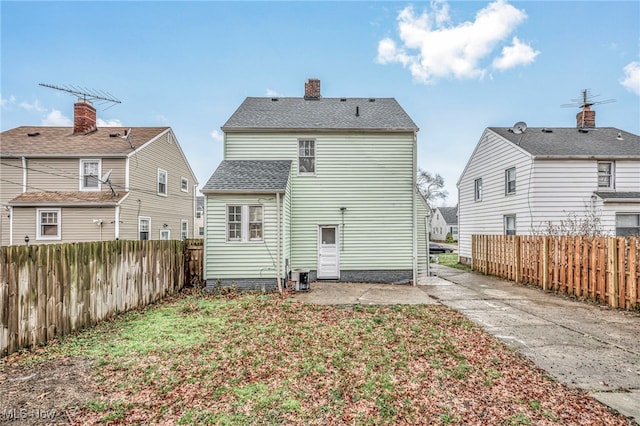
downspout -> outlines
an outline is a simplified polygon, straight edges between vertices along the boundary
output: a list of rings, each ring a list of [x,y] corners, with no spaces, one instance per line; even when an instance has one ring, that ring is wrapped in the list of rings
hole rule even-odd
[[[9,233],[9,245],[13,245],[13,207],[11,206],[9,206],[9,216],[10,214],[9,221],[9,228],[10,226]]]
[[[114,236],[117,241],[119,239],[120,227],[119,212],[120,214],[120,206],[116,204],[114,211]]]
[[[430,270],[430,264],[429,243],[429,229],[430,215],[429,208],[427,208],[427,215],[425,215],[425,230],[426,258],[426,262],[427,266],[426,271],[426,276],[428,277],[431,275]]]
[[[276,209],[277,207],[276,218],[277,222],[276,227],[276,233],[277,231],[276,240],[277,251],[276,260],[276,277],[278,285],[278,290],[281,294],[283,291],[281,279],[281,222],[280,199],[280,194],[278,191],[276,194]]]
[[[412,206],[412,247],[413,255],[412,260],[413,280],[412,282],[415,287],[417,284],[417,206],[416,199],[417,171],[416,169],[417,165],[417,136],[414,130],[413,140],[412,159],[412,184],[411,188]]]

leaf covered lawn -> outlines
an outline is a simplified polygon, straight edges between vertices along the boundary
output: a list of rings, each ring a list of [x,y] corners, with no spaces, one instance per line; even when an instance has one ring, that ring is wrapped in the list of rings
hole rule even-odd
[[[33,352],[9,357],[7,365],[31,358],[35,369],[40,358],[75,357],[92,360],[99,397],[91,400],[71,418],[78,424],[297,424],[312,425],[347,424],[366,425],[389,424],[472,424],[487,425],[564,424],[625,425],[629,422],[579,390],[570,389],[553,380],[458,313],[440,305],[341,308],[304,304],[275,295],[235,295],[217,296],[183,295],[142,311],[134,312]]]

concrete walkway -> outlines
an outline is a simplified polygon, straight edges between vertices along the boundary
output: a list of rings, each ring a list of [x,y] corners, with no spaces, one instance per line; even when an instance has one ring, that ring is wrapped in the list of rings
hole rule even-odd
[[[311,303],[337,305],[409,304],[440,303],[459,311],[493,335],[522,354],[559,381],[569,386],[587,390],[592,396],[635,421],[640,423],[640,315],[601,307],[499,279],[432,264],[432,276],[420,281],[417,286],[399,285],[329,283],[312,283],[310,292],[296,294],[295,299]]]

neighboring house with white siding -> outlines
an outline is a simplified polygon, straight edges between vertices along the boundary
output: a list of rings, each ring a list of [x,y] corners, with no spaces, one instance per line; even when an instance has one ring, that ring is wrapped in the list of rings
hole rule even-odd
[[[204,235],[204,196],[196,196],[196,207],[194,233],[194,238],[202,238]]]
[[[448,233],[450,233],[454,241],[458,241],[458,228],[457,207],[438,207],[434,209],[431,219],[431,232],[430,239],[434,241],[445,241]]]
[[[457,184],[459,196],[459,253],[461,262],[469,262],[471,255],[471,236],[475,234],[511,234],[526,235],[546,230],[550,223],[558,225],[572,213],[579,220],[589,216],[599,217],[603,231],[611,235],[638,235],[640,231],[640,136],[612,127],[595,128],[595,112],[586,107],[577,117],[577,127],[571,128],[508,128],[489,127],[485,130],[470,158]]]
[[[274,289],[287,278],[293,269],[308,270],[310,280],[364,281],[397,283],[414,281],[427,271],[427,207],[416,186],[417,126],[393,98],[323,98],[320,94],[320,80],[310,78],[305,84],[305,97],[247,98],[222,127],[224,134],[224,159],[203,188],[205,199],[204,275],[209,288],[215,285],[234,285],[246,289]]]
[[[170,127],[96,127],[96,111],[90,102],[81,100],[74,105],[74,127],[23,126],[2,132],[0,151],[0,178],[1,192],[0,239],[2,245],[25,245],[27,237],[29,244],[61,243],[121,239],[180,239],[193,236],[197,181],[176,137]]]

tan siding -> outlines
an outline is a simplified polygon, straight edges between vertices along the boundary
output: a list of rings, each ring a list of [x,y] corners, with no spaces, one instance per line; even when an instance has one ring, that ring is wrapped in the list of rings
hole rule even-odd
[[[150,239],[159,239],[161,229],[166,229],[170,230],[171,239],[179,239],[181,230],[181,220],[188,220],[189,237],[193,237],[193,224],[195,215],[194,204],[194,185],[196,181],[182,155],[175,139],[169,144],[166,132],[159,138],[141,149],[138,153],[131,156],[129,161],[130,179],[130,195],[121,206],[121,239],[138,239],[138,216],[152,217]],[[168,196],[157,195],[157,178],[158,168],[165,170],[168,174],[167,185]],[[188,192],[181,192],[181,177],[186,177],[189,182]],[[169,227],[162,228],[165,222]]]
[[[63,159],[51,158],[39,158],[37,159],[27,159],[27,163],[28,173],[27,172],[28,186],[27,191],[79,191],[79,159],[75,158],[67,158]]]
[[[0,160],[0,236],[0,245],[8,245],[10,238],[10,212],[4,207],[7,202],[22,193],[22,182],[23,178],[22,163],[20,159],[2,157]]]

